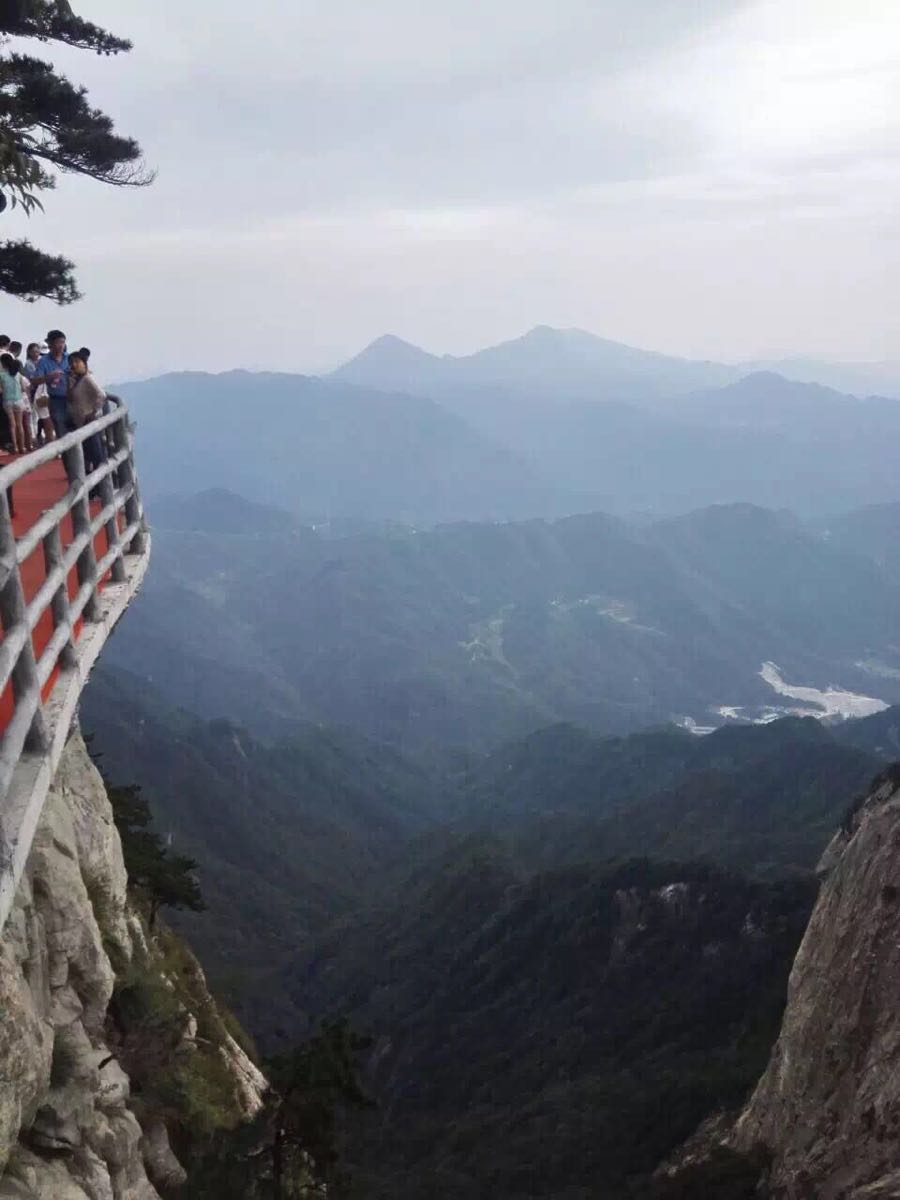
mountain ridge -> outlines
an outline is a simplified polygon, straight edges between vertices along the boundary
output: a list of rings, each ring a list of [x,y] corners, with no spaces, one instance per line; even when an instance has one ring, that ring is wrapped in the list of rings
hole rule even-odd
[[[771,373],[794,382],[817,383],[842,393],[856,395],[886,394],[895,399],[900,398],[900,362],[885,361],[857,362],[830,361],[811,357],[744,359],[734,363],[662,353],[604,337],[577,327],[557,327],[538,323],[523,334],[465,354],[436,354],[394,334],[380,335],[336,368],[332,374],[349,378],[364,365],[369,352],[392,345],[408,354],[408,361],[438,369],[441,363],[455,368],[475,365],[509,353],[516,348],[529,348],[540,342],[545,346],[580,345],[595,352],[606,351],[608,361],[643,369],[688,367],[707,368],[725,382],[727,376],[738,379],[752,373]]]
[[[538,324],[521,336],[463,355],[434,355],[394,335],[382,335],[330,374],[334,378],[398,389],[428,388],[441,400],[455,387],[479,385],[507,385],[517,381],[531,395],[542,395],[559,390],[549,373],[559,375],[569,394],[561,398],[600,398],[596,391],[612,388],[631,394],[638,379],[657,391],[652,380],[662,372],[678,391],[678,380],[683,376],[692,383],[723,381],[738,373],[732,368],[706,361],[697,362],[630,346],[575,328],[560,329]],[[604,381],[590,379],[590,368],[613,373]]]

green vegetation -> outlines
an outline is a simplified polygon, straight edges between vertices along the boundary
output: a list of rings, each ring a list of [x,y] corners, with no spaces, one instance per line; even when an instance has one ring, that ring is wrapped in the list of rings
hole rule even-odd
[[[134,140],[116,134],[111,118],[90,104],[85,89],[72,84],[51,62],[6,49],[10,37],[60,43],[106,55],[129,51],[130,43],[75,15],[67,0],[12,0],[4,5],[0,22],[0,100],[0,194],[5,204],[19,204],[28,213],[40,207],[40,194],[55,186],[54,171],[76,173],[116,186],[139,186],[150,182],[152,177],[140,167],[140,148]],[[45,254],[23,239],[0,244],[0,291],[31,301],[45,296],[63,305],[79,298],[72,263],[63,257]]]
[[[153,932],[160,907],[166,907],[201,912],[206,908],[194,873],[198,865],[196,861],[185,856],[173,854],[165,845],[161,836],[151,831],[152,817],[148,801],[142,795],[138,785],[115,786],[107,783],[107,790],[120,838],[132,893],[146,905],[149,929]]]
[[[358,1058],[369,1042],[353,1033],[345,1021],[325,1021],[311,1038],[288,1053],[266,1064],[271,1085],[260,1113],[235,1134],[214,1138],[205,1154],[195,1161],[184,1195],[197,1200],[303,1200],[345,1187],[347,1182],[339,1168],[337,1124],[341,1113],[372,1105],[358,1078]]]
[[[85,717],[97,731],[95,741],[107,776],[135,779],[172,844],[166,852],[200,862],[206,914],[180,910],[172,918],[202,959],[214,990],[232,1002],[244,1024],[284,1030],[279,1045],[291,1045],[305,1029],[277,977],[283,962],[318,936],[333,919],[349,912],[410,836],[426,831],[446,804],[447,785],[425,765],[348,730],[304,727],[272,748],[228,722],[205,722],[166,705],[148,685],[99,669],[85,696]]]
[[[143,1110],[164,1119],[170,1131],[184,1146],[202,1143],[220,1129],[234,1129],[245,1115],[238,1099],[234,1077],[222,1052],[227,1038],[227,1029],[203,982],[199,965],[181,939],[161,926],[145,957],[139,954],[124,973],[118,976],[109,1012],[108,1038],[129,1074],[136,1104]]]
[[[510,1200],[565,1196],[574,1200],[623,1195],[681,1143],[712,1110],[739,1106],[762,1071],[779,1026],[787,976],[816,891],[812,879],[757,883],[704,866],[635,860],[617,865],[569,867],[526,877],[495,842],[471,838],[406,879],[393,900],[336,930],[313,958],[297,963],[291,984],[322,1012],[349,1002],[353,1023],[381,1035],[367,1081],[381,1111],[348,1131],[347,1152],[359,1198],[452,1197],[488,1193]]]
[[[653,1172],[712,1112],[740,1107],[765,1065],[780,1023],[788,973],[815,895],[814,865],[853,797],[864,789],[896,742],[900,710],[836,728],[794,717],[765,725],[730,725],[703,739],[668,726],[611,738],[582,723],[553,724],[484,751],[436,742],[398,749],[348,728],[274,721],[265,740],[224,719],[205,721],[172,706],[144,680],[108,668],[98,673],[85,702],[110,768],[141,783],[179,852],[201,863],[208,914],[175,913],[267,1053],[309,1066],[290,1051],[328,1014],[341,1013],[375,1040],[361,1064],[362,1092],[377,1101],[373,1112],[323,1093],[277,1084],[259,1124],[209,1136],[190,1182],[198,1198],[272,1196],[277,1156],[271,1130],[290,1126],[285,1094],[314,1105],[297,1125],[306,1140],[284,1145],[286,1196],[316,1195],[309,1160],[347,1163],[349,1179],[336,1170],[331,1194],[367,1200],[491,1195],[506,1200],[671,1200],[694,1192],[736,1200],[752,1194],[765,1165],[724,1151],[688,1173],[657,1180]],[[166,1075],[147,1086],[147,1095],[208,1129],[219,1119],[214,1082],[202,1075],[185,1084]],[[340,558],[326,570],[341,617],[366,610],[362,586]],[[356,687],[371,714],[374,671],[416,662],[393,633],[378,650],[372,676],[354,666]],[[721,556],[719,581],[741,612],[761,607],[737,557]],[[575,605],[561,616],[553,647],[577,658],[578,624],[599,617]],[[372,579],[378,579],[384,553],[402,565],[426,550],[402,532],[396,548],[374,554]],[[690,577],[709,571],[683,529],[669,532]],[[509,652],[530,653],[547,621],[534,608]],[[790,637],[799,612],[776,598],[770,620]],[[657,611],[676,627],[689,610],[669,594]],[[183,614],[197,593],[175,590],[166,610]],[[327,635],[316,670],[323,684],[333,661]],[[809,629],[810,645],[827,637],[833,614]],[[522,675],[518,665],[503,685],[515,704]],[[484,697],[475,669],[468,677],[476,712]],[[327,629],[331,614],[321,606],[304,621]],[[283,660],[292,653],[286,612],[280,634]],[[472,573],[484,552],[476,534],[470,548]],[[612,657],[621,620],[608,617]],[[427,701],[410,693],[404,719]],[[264,544],[246,552],[260,565],[268,554]],[[206,549],[221,564],[223,541]],[[432,660],[430,679],[445,678]]]
[[[133,1100],[140,1113],[162,1119],[191,1176],[183,1195],[249,1200],[253,1197],[292,1200],[324,1195],[323,1184],[338,1181],[337,1117],[341,1110],[370,1104],[357,1079],[357,1059],[368,1044],[341,1021],[323,1021],[317,1034],[267,1065],[272,1083],[259,1112],[250,1120],[240,1098],[226,1046],[231,1038],[255,1059],[255,1046],[234,1015],[212,998],[199,964],[184,940],[157,919],[160,907],[204,911],[191,859],[172,854],[152,828],[150,805],[137,785],[107,786],[128,872],[131,898],[146,915],[146,947],[136,946],[131,961],[120,961],[108,1016],[107,1039],[130,1076]],[[66,1070],[66,1046],[58,1040],[54,1047],[53,1071],[62,1076]],[[94,908],[101,920],[105,898],[95,887]]]
[[[687,716],[706,726],[719,705],[745,706],[750,717],[773,705],[789,705],[758,674],[764,660],[778,662],[789,682],[840,686],[900,703],[900,584],[877,562],[815,536],[789,515],[743,505],[722,506],[639,527],[601,514],[493,525],[462,523],[429,529],[373,528],[336,538],[308,528],[288,536],[252,507],[239,519],[223,506],[223,527],[212,523],[203,497],[185,502],[154,539],[154,571],[103,661],[152,679],[164,700],[205,717],[223,716],[267,741],[289,734],[299,721],[342,726],[415,752],[430,752],[435,745],[484,750],[560,721],[608,735],[632,732]],[[160,434],[166,463],[173,453],[167,430],[198,409],[182,400]],[[147,421],[159,419],[154,408],[142,422],[142,472],[147,452]],[[288,445],[307,452],[305,425]],[[204,650],[209,629],[217,630],[215,657]],[[227,461],[243,463],[238,446]],[[215,381],[218,405],[226,383]],[[255,520],[261,533],[247,536]]]
[[[267,1052],[293,1044],[306,1030],[306,1007],[300,989],[286,989],[281,965],[311,952],[328,928],[389,891],[397,891],[413,867],[428,870],[434,855],[472,833],[488,830],[525,875],[566,865],[640,855],[667,860],[702,860],[769,878],[811,871],[852,797],[863,789],[880,764],[872,743],[884,738],[890,713],[834,731],[808,719],[729,728],[703,739],[669,728],[618,738],[604,738],[577,726],[555,726],[483,755],[454,756],[437,749],[413,757],[344,729],[304,727],[282,741],[267,745],[229,722],[205,722],[167,706],[150,685],[101,667],[85,696],[85,713],[98,730],[96,742],[108,774],[136,778],[178,853],[200,862],[207,913],[176,912],[172,918],[198,952],[217,992],[225,996]]]

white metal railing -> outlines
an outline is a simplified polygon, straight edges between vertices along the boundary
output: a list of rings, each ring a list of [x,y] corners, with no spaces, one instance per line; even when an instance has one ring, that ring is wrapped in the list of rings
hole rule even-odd
[[[26,861],[43,804],[76,713],[79,695],[103,644],[143,579],[149,557],[150,540],[144,519],[133,458],[133,436],[126,407],[119,405],[114,411],[0,469],[0,621],[4,635],[0,647],[0,696],[11,684],[12,714],[0,736],[0,930],[5,923]],[[59,458],[65,466],[67,489],[17,539],[8,497],[15,499],[15,485]],[[34,595],[27,599],[22,577],[22,565],[42,546],[44,578]],[[106,450],[106,460],[87,474],[83,444],[96,434]],[[36,655],[32,636],[36,628],[47,611],[52,615],[52,636]],[[71,515],[72,538],[64,545],[60,526]],[[105,532],[106,549],[98,560],[94,541]],[[70,599],[68,581],[74,570],[78,589]],[[92,514],[90,493],[99,496],[100,510]]]

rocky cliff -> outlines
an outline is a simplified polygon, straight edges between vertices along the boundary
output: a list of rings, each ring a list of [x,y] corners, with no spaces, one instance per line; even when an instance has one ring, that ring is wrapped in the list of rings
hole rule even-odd
[[[767,1069],[731,1138],[736,1148],[745,1150],[761,1142],[774,1154],[771,1194],[791,1200],[846,1200],[900,1196],[900,766],[896,766],[877,779],[870,795],[855,807],[827,849],[821,864],[822,889],[792,971],[782,1030]]]
[[[854,805],[820,862],[821,890],[791,972],[782,1027],[767,1067],[748,1104],[736,1121],[720,1116],[709,1121],[660,1175],[659,1197],[694,1195],[691,1186],[727,1179],[733,1182],[715,1195],[767,1197],[771,1200],[892,1200],[900,1196],[900,767],[897,763],[876,779],[869,794]]]
[[[127,878],[119,840],[103,782],[77,732],[69,741],[50,792],[14,908],[0,942],[0,1200],[151,1200],[185,1178],[170,1144],[170,1133],[183,1140],[192,1123],[205,1128],[238,1121],[257,1110],[266,1082],[225,1027],[194,958],[167,933],[151,938],[126,893]]]

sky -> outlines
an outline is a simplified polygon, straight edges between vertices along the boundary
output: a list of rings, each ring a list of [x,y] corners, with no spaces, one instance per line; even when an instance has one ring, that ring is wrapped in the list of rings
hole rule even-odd
[[[1,329],[26,341],[60,325],[74,344],[89,344],[107,381],[187,368],[218,370],[239,366],[315,371],[335,365],[387,331],[436,352],[466,353],[542,324],[584,328],[606,337],[674,354],[732,361],[805,354],[842,359],[900,359],[900,4],[895,0],[457,0],[240,0],[76,0],[80,14],[134,40],[133,53],[112,60],[56,47],[38,47],[139,141],[158,179],[146,190],[115,189],[67,176],[47,198],[43,215],[4,214],[5,230],[75,259],[85,299],[67,309],[0,300]]]

